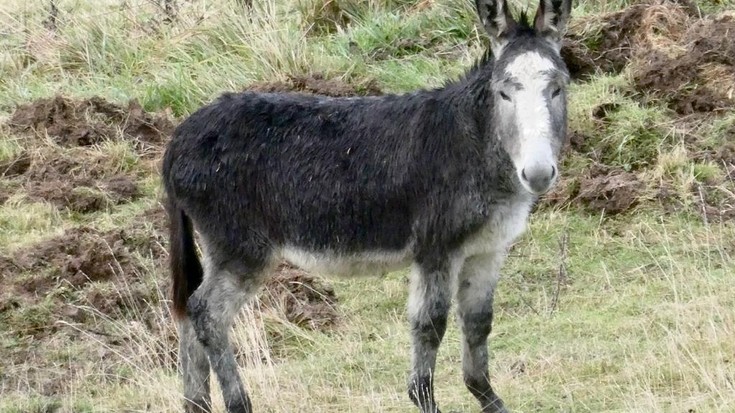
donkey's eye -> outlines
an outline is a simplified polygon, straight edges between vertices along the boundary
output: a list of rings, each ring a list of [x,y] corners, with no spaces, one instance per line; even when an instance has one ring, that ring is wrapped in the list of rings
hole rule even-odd
[[[554,98],[558,96],[559,96],[560,92],[561,92],[561,88],[556,88],[552,93],[552,98]]]
[[[502,99],[506,100],[507,101],[511,101],[510,97],[506,94],[504,92],[500,91],[499,93]]]

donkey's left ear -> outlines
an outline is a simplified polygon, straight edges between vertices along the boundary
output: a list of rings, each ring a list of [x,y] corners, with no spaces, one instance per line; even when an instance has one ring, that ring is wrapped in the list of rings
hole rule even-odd
[[[534,26],[537,33],[548,38],[560,47],[562,38],[571,12],[572,0],[540,0],[539,5],[534,20]]]

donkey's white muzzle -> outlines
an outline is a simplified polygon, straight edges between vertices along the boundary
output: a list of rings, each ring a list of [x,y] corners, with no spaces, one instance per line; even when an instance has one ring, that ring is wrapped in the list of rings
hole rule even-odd
[[[535,195],[540,195],[546,192],[552,187],[556,180],[558,174],[555,157],[547,134],[540,134],[543,136],[525,140],[522,150],[522,161],[517,167],[518,178],[525,189],[529,192]]]
[[[548,191],[552,187],[556,180],[557,174],[557,167],[552,163],[537,163],[521,169],[519,177],[523,186],[530,192],[536,195],[540,195]]]

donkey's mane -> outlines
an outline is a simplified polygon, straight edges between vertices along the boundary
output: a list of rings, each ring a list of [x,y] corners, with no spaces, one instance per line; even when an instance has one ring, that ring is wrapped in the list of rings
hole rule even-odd
[[[532,29],[531,23],[529,17],[528,11],[526,10],[522,10],[524,11],[521,11],[518,19],[517,22],[519,25],[519,29]]]

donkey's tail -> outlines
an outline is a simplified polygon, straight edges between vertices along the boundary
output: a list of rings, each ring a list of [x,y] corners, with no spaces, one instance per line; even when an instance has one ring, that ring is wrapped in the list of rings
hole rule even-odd
[[[203,278],[203,269],[196,250],[191,219],[180,209],[170,202],[168,210],[170,222],[170,266],[172,281],[172,296],[174,316],[179,319],[186,317],[187,300],[202,282]]]

